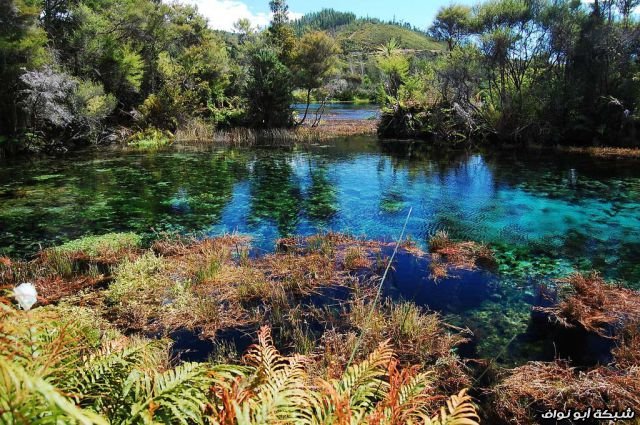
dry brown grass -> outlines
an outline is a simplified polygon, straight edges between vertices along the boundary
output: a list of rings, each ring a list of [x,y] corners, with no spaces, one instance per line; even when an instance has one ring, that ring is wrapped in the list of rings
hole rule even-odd
[[[34,282],[39,296],[38,300],[41,305],[44,305],[56,303],[68,297],[76,295],[82,291],[93,289],[106,285],[112,278],[102,275],[93,277],[89,276],[80,276],[70,279],[64,279],[58,276],[48,277],[41,277]]]
[[[614,349],[612,351],[615,363],[618,367],[625,368],[629,368],[640,367],[640,323],[630,323],[620,334],[618,338],[618,346]]]
[[[368,135],[377,135],[377,121],[371,120],[334,120],[324,121],[317,127],[313,127],[305,125],[297,128],[269,129],[264,130],[247,128],[237,128],[214,131],[204,124],[192,123],[176,132],[176,140],[181,143],[202,144],[214,144],[237,147],[244,146],[280,146],[285,147],[300,144],[311,144],[342,137]]]
[[[430,277],[436,280],[442,279],[448,277],[448,269],[451,267],[456,269],[473,270],[480,268],[494,269],[496,265],[495,255],[487,245],[469,241],[463,242],[452,241],[446,231],[439,231],[429,240],[429,250],[431,254],[431,263],[430,265],[431,273]]]
[[[539,151],[548,151],[563,152],[575,154],[581,154],[595,157],[604,158],[635,159],[640,158],[640,148],[601,147],[590,147],[568,146],[548,146],[537,144],[530,144],[527,149]],[[514,150],[517,146],[513,146]]]
[[[532,362],[508,372],[508,376],[491,391],[495,397],[495,410],[503,420],[519,425],[540,424],[540,416],[543,412],[554,409],[564,411],[569,409],[581,411],[585,411],[589,408],[596,409],[608,409],[612,411],[623,411],[630,408],[637,412],[640,408],[640,369],[637,365],[630,368],[600,367],[584,372],[572,368],[569,363],[562,361],[550,362],[552,363]]]
[[[575,274],[559,282],[569,289],[569,295],[556,306],[545,308],[536,308],[536,310],[548,314],[551,319],[567,327],[580,326],[590,332],[595,332],[602,336],[610,337],[617,330],[624,328],[627,323],[640,322],[640,293],[635,291],[606,283],[602,277],[595,272],[590,274]]]
[[[360,334],[364,340],[354,361],[363,360],[384,341],[389,340],[402,364],[421,364],[433,368],[435,384],[440,390],[435,399],[470,386],[463,362],[453,354],[453,349],[467,338],[464,332],[450,331],[438,315],[408,303],[395,304],[389,300],[369,314],[381,275],[377,262],[381,252],[392,244],[364,240],[337,233],[329,233],[305,238],[282,239],[277,253],[255,257],[248,256],[249,240],[241,235],[229,235],[204,240],[181,237],[167,237],[154,243],[150,249],[130,251],[104,275],[89,275],[87,269],[74,270],[71,277],[63,277],[47,269],[53,263],[37,260],[37,267],[31,270],[44,304],[62,301],[73,304],[89,305],[122,332],[164,336],[181,329],[191,330],[201,338],[216,340],[221,331],[258,328],[268,322],[273,326],[283,347],[308,354],[314,363],[314,373],[323,379],[342,375]],[[337,299],[320,295],[325,288],[338,289]],[[20,268],[14,263],[8,263],[13,273]],[[314,297],[319,297],[324,304],[314,306]]]
[[[607,284],[597,273],[586,274],[575,274],[561,281],[570,289],[569,295],[556,306],[536,309],[548,314],[551,319],[567,327],[580,326],[586,331],[617,339],[617,347],[612,350],[613,363],[609,365],[600,365],[587,370],[574,369],[569,362],[559,360],[551,363],[533,362],[506,372],[505,377],[491,392],[495,400],[495,410],[501,418],[515,424],[538,424],[540,415],[547,410],[566,410],[607,409],[615,411],[623,411],[629,408],[637,412],[640,408],[640,296],[638,292]]]
[[[375,296],[375,289],[371,288],[343,303],[341,313],[325,311],[319,312],[327,330],[323,333],[315,359],[318,365],[317,369],[323,378],[339,376],[348,362],[360,336],[361,340],[354,361],[362,360],[384,341],[389,341],[402,364],[419,364],[427,366],[435,372],[435,380],[443,395],[449,391],[458,391],[471,385],[464,363],[454,353],[455,347],[467,341],[470,332],[449,329],[437,313],[427,311],[409,302],[395,303],[389,300],[371,310],[371,302]]]

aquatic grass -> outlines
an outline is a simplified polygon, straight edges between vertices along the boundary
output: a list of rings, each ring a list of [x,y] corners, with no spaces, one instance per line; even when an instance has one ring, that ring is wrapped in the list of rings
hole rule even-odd
[[[357,246],[353,247],[348,247],[345,253],[344,260],[345,269],[352,270],[371,267],[372,263],[368,256],[366,251],[361,246]]]
[[[176,140],[185,144],[213,144],[236,147],[273,146],[271,147],[289,147],[300,144],[313,144],[338,138],[353,136],[375,135],[377,131],[377,122],[373,120],[345,120],[343,121],[323,121],[318,127],[304,126],[293,128],[265,129],[239,128],[212,131],[203,126],[187,127],[179,130],[176,134]]]
[[[596,273],[586,274],[575,274],[559,281],[568,290],[559,304],[549,307],[535,307],[536,311],[545,313],[555,322],[567,327],[580,327],[585,331],[616,340],[617,346],[612,350],[613,362],[607,365],[597,365],[587,369],[574,367],[568,360],[557,360],[553,362],[530,362],[514,369],[503,372],[503,378],[491,391],[494,407],[501,418],[512,420],[516,423],[529,423],[548,410],[563,410],[570,405],[574,410],[603,409],[623,412],[640,407],[640,370],[637,365],[640,360],[640,296],[638,292],[608,284]]]
[[[573,411],[602,410],[625,412],[629,409],[637,409],[640,404],[640,370],[636,367],[624,368],[601,366],[585,371],[578,370],[565,361],[558,360],[550,363],[538,362],[530,362],[525,365],[505,372],[506,377],[490,391],[494,398],[492,405],[501,419],[518,424],[539,423],[540,415],[549,410],[565,411],[569,405]]]
[[[478,268],[482,268],[492,270],[496,269],[497,263],[494,252],[486,245],[471,241],[463,241],[461,242],[452,240],[447,231],[441,230],[433,235],[429,241],[429,251],[431,254],[430,271],[430,277],[435,280],[443,279],[449,276],[448,269],[452,267],[457,269],[474,270]]]
[[[142,302],[148,296],[159,297],[158,291],[172,282],[166,274],[166,263],[160,258],[151,253],[147,253],[134,260],[127,259],[117,267],[114,273],[114,282],[110,285],[106,295],[107,301],[114,304],[126,304],[130,303],[135,304]]]
[[[57,250],[54,249],[45,253],[43,260],[54,274],[64,278],[68,278],[72,277],[75,271],[75,263],[70,253]]]
[[[94,272],[84,275],[80,275],[68,277],[60,276],[45,276],[37,277],[34,282],[39,294],[41,303],[46,305],[58,302],[72,296],[77,295],[85,291],[94,290],[98,288],[103,287],[111,281],[111,277]]]
[[[215,279],[216,275],[221,271],[223,259],[221,257],[219,253],[210,253],[207,255],[203,256],[203,258],[199,258],[201,265],[196,272],[196,279],[195,279],[197,283],[203,283]]]
[[[554,146],[550,147],[545,145],[535,144],[530,144],[526,147],[531,150],[549,150],[566,153],[586,155],[599,158],[635,159],[640,158],[640,149],[636,148],[607,147],[605,146],[594,147],[574,146]]]
[[[175,134],[175,138],[176,142],[210,141],[214,140],[214,126],[211,124],[201,119],[193,118],[178,128]]]

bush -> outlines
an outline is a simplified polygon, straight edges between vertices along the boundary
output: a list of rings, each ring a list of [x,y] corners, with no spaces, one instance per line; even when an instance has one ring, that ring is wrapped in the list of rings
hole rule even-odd
[[[170,132],[161,130],[154,128],[148,128],[148,129],[134,133],[127,141],[127,147],[140,151],[151,152],[160,150],[169,146],[173,143],[173,136]]]

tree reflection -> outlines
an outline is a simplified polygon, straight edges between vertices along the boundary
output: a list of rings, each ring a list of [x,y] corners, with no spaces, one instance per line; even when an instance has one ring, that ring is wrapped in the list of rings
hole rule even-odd
[[[263,220],[270,220],[276,223],[281,236],[292,235],[295,231],[302,208],[302,195],[299,182],[293,170],[290,160],[290,156],[280,153],[275,154],[259,155],[254,164],[251,179],[251,204],[249,222],[255,224]]]
[[[328,169],[325,163],[316,167],[311,166],[310,172],[311,184],[307,192],[306,207],[306,212],[309,218],[313,220],[318,221],[325,225],[335,216],[338,211],[338,202],[337,191],[334,184],[330,179],[328,175]]]

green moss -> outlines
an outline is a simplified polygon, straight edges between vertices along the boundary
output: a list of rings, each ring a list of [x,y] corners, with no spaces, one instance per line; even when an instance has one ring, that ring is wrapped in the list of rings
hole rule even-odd
[[[100,257],[115,254],[130,249],[135,249],[140,247],[142,243],[142,238],[138,235],[134,233],[110,233],[99,236],[89,236],[68,242],[60,246],[53,248],[52,252],[56,254],[73,254],[80,253],[92,257]]]

